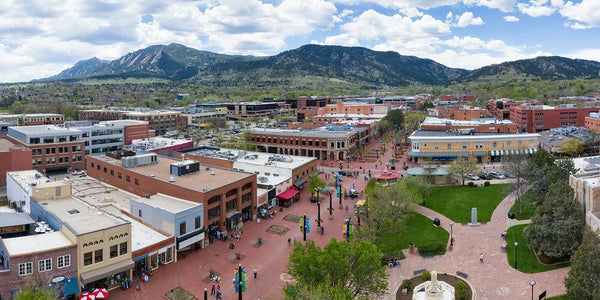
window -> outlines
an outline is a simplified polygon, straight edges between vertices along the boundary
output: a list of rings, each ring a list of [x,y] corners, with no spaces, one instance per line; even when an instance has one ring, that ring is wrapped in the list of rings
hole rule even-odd
[[[84,253],[84,266],[91,265],[93,261],[92,260],[92,252],[86,252],[88,253]]]
[[[63,256],[58,256],[57,259],[57,268],[62,268],[70,266],[70,255],[68,254]]]
[[[130,176],[128,175],[126,175],[126,181],[129,182],[130,182]]]
[[[509,140],[507,143],[507,148],[510,148],[511,147],[511,143]]]
[[[109,250],[109,254],[111,259],[117,257],[118,255],[118,245],[112,245],[114,246],[110,246]]]
[[[105,173],[107,173],[107,169],[105,166],[103,169],[104,174]]]
[[[19,264],[19,276],[23,276],[28,275],[33,273],[32,269],[33,263],[31,262],[26,262],[28,263],[23,263]]]
[[[118,173],[118,178],[121,179],[122,179],[122,175],[119,171]]]
[[[96,250],[95,252],[94,259],[94,263],[102,262],[103,260],[103,251],[101,248],[100,250]]]
[[[533,141],[530,140],[529,142],[529,146],[533,146]]]
[[[127,242],[122,242],[124,243],[120,243],[120,250],[119,255],[123,255],[127,253],[128,249],[127,251]]]
[[[179,234],[181,235],[185,235],[186,231],[186,222],[181,222],[179,225]]]
[[[110,171],[110,175],[113,176],[114,176],[114,170],[111,169]]]
[[[465,143],[463,143],[462,146],[463,149],[466,149],[467,148],[467,144]]]
[[[437,149],[435,150],[439,149],[439,144],[437,143],[434,144],[434,149]]]
[[[217,195],[212,197],[208,200],[208,205],[210,205],[214,203],[220,202],[221,200],[221,195]]]
[[[497,143],[495,142],[494,141],[492,147],[495,148],[497,147]]]
[[[195,219],[195,229],[197,229],[201,228],[201,217],[199,216],[198,215]]]
[[[38,272],[44,272],[52,270],[52,259],[50,258],[42,260],[40,260],[38,262]]]
[[[136,178],[134,179],[135,185],[139,185],[139,179]]]
[[[451,148],[452,144],[450,143],[447,144],[447,149],[452,149],[452,146]]]

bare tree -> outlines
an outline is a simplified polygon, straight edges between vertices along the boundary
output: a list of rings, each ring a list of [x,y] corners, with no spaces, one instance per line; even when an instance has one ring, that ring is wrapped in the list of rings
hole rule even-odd
[[[461,180],[463,186],[467,177],[470,173],[474,172],[474,171],[477,167],[476,162],[468,159],[469,158],[463,157],[461,156],[450,165],[450,169],[453,175],[458,176]]]
[[[517,203],[519,203],[519,214],[523,214],[523,196],[528,189],[528,185],[526,180],[524,179],[526,176],[526,168],[528,157],[524,150],[519,150],[518,153],[511,155],[507,156],[506,160],[504,161],[503,166],[505,171],[515,176],[515,181],[510,185],[510,189],[515,193]]]

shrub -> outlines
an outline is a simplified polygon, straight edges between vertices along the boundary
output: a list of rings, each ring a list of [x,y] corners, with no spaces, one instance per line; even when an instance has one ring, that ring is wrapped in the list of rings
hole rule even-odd
[[[410,289],[412,285],[412,281],[410,279],[407,279],[403,280],[401,287],[402,288]]]
[[[418,246],[419,254],[422,256],[430,256],[443,253],[447,244],[440,242],[431,242],[429,243],[425,243]]]
[[[485,188],[486,187],[490,185],[490,182],[489,181],[485,181],[484,184]]]
[[[429,271],[424,271],[421,276],[421,278],[425,281],[429,281],[431,279],[431,275]]]
[[[470,187],[474,187],[477,185],[473,182],[468,182],[467,186],[468,185]]]
[[[456,285],[455,294],[455,298],[459,300],[465,300],[467,296],[467,290],[465,282],[461,280]]]

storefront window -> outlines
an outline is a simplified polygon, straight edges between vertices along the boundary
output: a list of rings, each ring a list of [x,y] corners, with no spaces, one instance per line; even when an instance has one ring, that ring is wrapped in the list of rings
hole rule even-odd
[[[155,269],[158,268],[158,255],[156,254],[150,256],[150,267],[151,269]]]
[[[114,245],[110,247],[110,258],[113,258],[118,256],[118,254],[117,245]]]
[[[86,252],[88,253],[84,253],[84,266],[86,266],[92,264],[92,252]]]
[[[127,242],[124,242],[120,244],[120,250],[119,255],[125,255],[127,252]]]
[[[103,250],[101,249],[95,251],[94,260],[95,263],[102,262],[103,260]]]

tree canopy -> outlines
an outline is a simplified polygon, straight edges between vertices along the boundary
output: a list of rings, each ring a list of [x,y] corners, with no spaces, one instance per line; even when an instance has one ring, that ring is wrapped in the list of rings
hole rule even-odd
[[[581,206],[574,198],[574,194],[573,190],[566,181],[560,180],[551,184],[546,195],[544,202],[536,211],[535,215],[532,217],[530,225],[525,229],[523,235],[529,246],[536,251],[549,257],[559,258],[572,255],[578,247],[582,239],[583,221],[581,216],[582,212]]]
[[[292,250],[287,268],[289,272],[296,280],[300,291],[314,288],[331,296],[326,298],[334,299],[334,295],[339,296],[344,294],[346,299],[362,298],[369,299],[381,298],[387,292],[387,279],[388,275],[385,271],[385,267],[382,263],[382,256],[375,245],[366,241],[339,241],[333,239],[322,249],[317,246],[310,240],[306,242],[297,244]]]
[[[457,159],[450,165],[450,169],[452,173],[453,174],[461,179],[462,184],[463,186],[468,175],[469,174],[473,172],[477,169],[477,165],[476,162],[465,157],[462,156]]]
[[[535,199],[544,199],[550,184],[561,180],[567,182],[570,175],[575,173],[576,171],[573,161],[570,159],[563,159],[557,160],[544,150],[539,150],[529,159],[526,167],[525,168],[525,176],[529,184],[531,184],[531,191]]]
[[[582,243],[574,254],[571,259],[571,268],[567,276],[564,281],[569,299],[592,299],[596,300],[600,299],[600,278],[597,271],[600,270],[600,239],[600,233],[591,230],[587,225],[584,229]]]
[[[404,114],[402,110],[400,109],[391,109],[393,110],[389,110],[385,118],[389,123],[395,130],[403,130],[404,128],[404,122],[405,122],[404,118]]]

